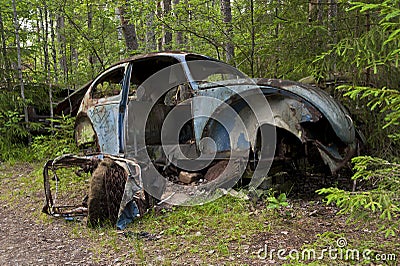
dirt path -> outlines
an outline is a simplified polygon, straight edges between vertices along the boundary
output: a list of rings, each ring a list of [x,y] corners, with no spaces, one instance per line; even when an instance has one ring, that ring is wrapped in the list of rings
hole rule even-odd
[[[4,205],[0,212],[1,219],[0,220],[0,265],[59,265],[63,264],[68,265],[72,265],[76,264],[83,265],[92,263],[92,254],[88,249],[88,243],[85,239],[75,238],[71,238],[67,230],[57,223],[48,225],[38,224],[33,219],[22,217],[17,205],[15,209]]]
[[[400,254],[400,237],[385,239],[372,228],[358,228],[345,222],[346,217],[336,215],[338,209],[324,204],[319,200],[289,199],[290,209],[276,212],[263,212],[266,206],[251,210],[245,207],[242,214],[231,213],[233,219],[230,223],[230,216],[224,216],[225,211],[215,220],[215,214],[207,215],[212,209],[206,209],[205,214],[198,214],[190,209],[180,209],[170,212],[163,212],[152,218],[143,218],[128,228],[127,234],[122,234],[112,229],[87,229],[85,222],[71,222],[46,216],[40,212],[44,198],[39,172],[35,173],[34,167],[28,164],[18,164],[13,166],[0,164],[0,265],[181,265],[267,265],[288,263],[276,259],[276,252],[274,259],[260,258],[259,251],[265,248],[290,248],[300,250],[306,245],[318,248],[322,248],[335,242],[339,235],[344,235],[352,247],[366,248],[375,247],[378,252],[390,252]],[[243,225],[237,227],[241,218],[233,218],[241,215],[257,221],[255,229],[251,227],[235,234]],[[150,232],[153,239],[138,239],[132,236],[132,231],[139,232],[143,230]],[[202,219],[206,221],[202,226],[189,226],[188,222],[200,223]],[[397,261],[390,261],[378,264],[396,265]],[[216,243],[222,240],[221,236],[225,238],[224,245]],[[349,261],[343,261],[340,265],[347,265]],[[186,232],[181,235],[180,230]],[[190,216],[196,217],[191,220]]]
[[[40,215],[40,207],[42,203],[43,196],[41,191],[26,193],[25,187],[27,184],[20,182],[21,178],[30,176],[33,170],[31,166],[27,164],[23,164],[9,168],[1,167],[0,178],[1,176],[0,191],[2,196],[0,202],[0,265],[85,265],[92,264],[92,253],[89,249],[88,239],[71,237],[71,228],[67,228],[65,222],[61,220],[55,220],[49,223],[39,219]]]

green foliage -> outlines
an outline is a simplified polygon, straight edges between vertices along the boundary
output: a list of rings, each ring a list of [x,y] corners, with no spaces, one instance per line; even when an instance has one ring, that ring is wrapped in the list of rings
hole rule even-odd
[[[327,203],[334,203],[341,208],[340,213],[349,213],[351,219],[357,220],[362,219],[372,222],[377,215],[380,219],[376,221],[385,232],[387,236],[398,234],[398,230],[400,223],[400,165],[398,161],[398,147],[400,136],[398,130],[400,122],[400,93],[398,88],[399,80],[398,62],[400,39],[400,9],[398,0],[389,0],[379,3],[353,2],[347,12],[358,12],[365,14],[368,24],[363,32],[359,32],[357,36],[344,38],[329,50],[315,59],[313,63],[317,65],[323,62],[328,62],[335,58],[335,67],[346,73],[351,75],[351,80],[354,85],[345,85],[337,87],[347,96],[358,104],[364,103],[372,112],[368,116],[372,118],[374,113],[379,113],[382,121],[377,120],[379,126],[370,119],[371,127],[372,132],[381,132],[389,136],[391,152],[379,151],[380,155],[393,161],[367,156],[353,158],[355,172],[353,179],[368,183],[371,190],[351,192],[335,188],[326,188],[318,190],[318,194],[326,194]],[[376,142],[384,143],[388,142],[388,138],[374,138],[371,143]],[[325,75],[334,69],[324,69]]]
[[[399,82],[398,56],[400,51],[400,31],[398,30],[400,14],[399,4],[399,0],[388,0],[381,3],[371,4],[370,1],[362,2],[351,2],[347,12],[349,17],[352,16],[357,17],[354,21],[357,25],[345,25],[348,27],[355,27],[355,31],[350,31],[348,35],[342,37],[339,41],[313,60],[310,69],[317,78],[326,78],[332,75],[341,75],[346,77],[355,83],[367,83],[367,87],[373,84],[377,87],[386,87],[391,88],[397,86]]]
[[[30,135],[24,123],[20,113],[16,111],[6,110],[2,111],[0,108],[0,160],[12,161],[18,158],[25,159],[28,157],[23,155],[26,153],[24,144]]]
[[[400,51],[399,45],[400,37],[400,29],[398,28],[400,15],[399,2],[398,0],[386,0],[381,3],[374,4],[368,3],[358,2],[354,2],[353,6],[350,10],[358,9],[362,12],[379,12],[381,20],[379,22],[385,32],[389,33],[389,35],[383,43],[383,47],[388,50],[387,57],[382,57],[379,61],[383,63],[384,62],[394,61],[397,68],[399,65],[399,61],[398,55]],[[395,49],[389,48],[392,44]]]
[[[380,229],[385,231],[386,236],[392,235],[393,236],[398,233],[400,222],[400,163],[391,163],[385,160],[368,156],[361,156],[353,159],[355,173],[353,177],[354,180],[362,180],[368,183],[373,188],[367,191],[362,191],[352,192],[346,191],[336,188],[324,188],[317,191],[320,194],[326,194],[327,204],[334,203],[341,208],[340,214],[345,213],[350,214],[350,218],[357,220],[361,219],[369,221],[374,221],[374,216],[370,216],[371,212],[378,215],[380,219],[379,224],[381,225]]]
[[[389,137],[395,140],[400,140],[400,134],[398,131],[398,127],[400,124],[400,91],[396,89],[381,88],[376,88],[357,86],[340,86],[337,88],[346,91],[344,95],[349,97],[354,100],[361,99],[367,99],[367,105],[372,111],[376,110],[384,114],[384,118],[385,124],[382,128],[394,127],[395,131]]]
[[[37,160],[43,160],[50,159],[63,154],[74,153],[78,152],[74,139],[74,128],[75,118],[68,116],[64,116],[60,118],[52,119],[55,126],[53,129],[50,129],[51,135],[45,135],[35,136],[31,145],[34,155]]]
[[[0,113],[0,120],[2,125],[3,125],[0,129],[1,137],[0,142],[4,144],[6,144],[15,143],[24,138],[28,136],[29,134],[26,129],[22,123],[22,119],[19,113],[15,111],[11,111],[9,110],[3,113]]]
[[[267,200],[267,208],[270,209],[278,209],[282,207],[287,207],[288,205],[287,198],[285,193],[281,193],[278,197],[275,197],[273,194],[268,197]]]
[[[18,143],[28,136],[28,132],[26,130],[26,125],[23,124],[23,119],[22,108],[24,104],[22,100],[15,92],[0,88],[0,145],[10,145],[14,143]]]

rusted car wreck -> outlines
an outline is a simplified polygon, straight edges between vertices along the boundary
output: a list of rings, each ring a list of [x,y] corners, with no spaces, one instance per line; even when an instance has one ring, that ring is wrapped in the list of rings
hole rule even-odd
[[[215,198],[215,189],[232,187],[240,178],[250,178],[250,186],[256,187],[268,176],[272,175],[279,167],[301,172],[302,165],[299,161],[305,161],[314,171],[329,171],[334,174],[344,167],[358,149],[358,137],[351,118],[347,111],[327,93],[316,87],[295,82],[272,79],[250,79],[238,70],[217,60],[197,54],[175,52],[139,55],[113,65],[70,97],[76,106],[80,101],[79,110],[73,109],[77,114],[75,132],[76,144],[86,152],[85,156],[66,155],[47,162],[44,169],[46,204],[42,211],[55,216],[65,216],[88,215],[88,221],[93,225],[109,219],[120,228],[143,214],[158,201],[180,204],[198,204]],[[80,206],[60,206],[54,204],[49,184],[59,177],[50,178],[48,172],[75,165],[92,174],[88,201]],[[60,108],[73,105],[64,102]]]

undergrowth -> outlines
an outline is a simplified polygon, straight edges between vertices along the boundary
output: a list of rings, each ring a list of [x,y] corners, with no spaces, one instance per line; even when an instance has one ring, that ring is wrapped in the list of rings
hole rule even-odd
[[[32,135],[24,127],[21,123],[21,119],[18,115],[18,113],[9,113],[8,116],[0,115],[0,121],[4,122],[3,126],[0,127],[0,160],[6,161],[10,163],[21,162],[43,162],[61,155],[69,153],[78,153],[78,149],[76,146],[74,139],[74,131],[75,117],[65,116],[48,120],[55,126],[46,128],[46,134],[40,134]],[[29,123],[30,130],[33,130],[34,123]],[[28,144],[28,137],[32,141]],[[40,129],[39,125],[36,129]]]

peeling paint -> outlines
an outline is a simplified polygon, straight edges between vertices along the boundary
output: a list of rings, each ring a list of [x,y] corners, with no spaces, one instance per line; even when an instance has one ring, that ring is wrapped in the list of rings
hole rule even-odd
[[[326,164],[333,174],[344,167],[354,154],[359,140],[353,122],[345,108],[328,94],[318,88],[295,82],[275,79],[244,79],[245,75],[227,65],[227,69],[233,69],[231,73],[222,71],[215,76],[236,76],[230,80],[206,81],[203,69],[208,75],[207,63],[193,68],[192,63],[201,60],[212,62],[211,67],[220,71],[216,65],[217,60],[203,56],[178,52],[140,55],[117,63],[98,76],[92,83],[84,86],[85,96],[82,91],[74,95],[73,102],[80,105],[78,117],[76,128],[76,138],[79,145],[96,142],[100,155],[112,156],[136,161],[143,166],[140,173],[142,184],[132,179],[128,183],[123,208],[138,193],[151,191],[153,196],[166,199],[167,180],[156,180],[148,170],[148,165],[155,165],[164,176],[169,176],[168,169],[178,177],[180,171],[170,166],[185,158],[188,164],[202,154],[214,154],[213,161],[206,166],[205,172],[218,162],[229,159],[233,153],[254,155],[251,161],[240,164],[261,162],[297,160],[296,156],[308,156],[308,149],[313,146],[320,162]],[[274,137],[276,132],[278,141],[267,149],[277,152],[270,158],[259,158],[260,138],[268,139],[268,135],[259,134],[262,127],[270,131]],[[181,127],[182,133],[175,139],[163,135],[161,129],[168,116],[174,112],[179,113],[186,124],[181,125],[172,118],[170,127]],[[170,67],[171,71],[160,76],[159,82],[169,88],[159,95],[162,88],[153,88],[145,82],[153,75]],[[111,89],[100,92],[111,94],[96,98],[96,88],[104,83]],[[254,99],[261,96],[263,102]],[[66,101],[62,105],[66,109]],[[136,211],[138,207],[131,205]],[[214,141],[207,142],[207,138]]]

